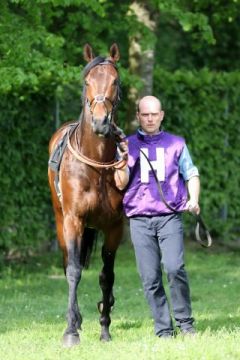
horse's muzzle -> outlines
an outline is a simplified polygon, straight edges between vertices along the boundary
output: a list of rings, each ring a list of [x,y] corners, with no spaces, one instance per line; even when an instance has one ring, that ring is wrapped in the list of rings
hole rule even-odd
[[[110,119],[109,115],[103,119],[99,119],[94,117],[92,120],[92,128],[95,134],[99,136],[107,137],[109,135],[111,128],[110,123]]]

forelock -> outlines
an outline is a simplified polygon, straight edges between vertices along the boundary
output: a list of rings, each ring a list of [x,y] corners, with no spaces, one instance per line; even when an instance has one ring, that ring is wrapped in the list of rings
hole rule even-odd
[[[82,72],[84,78],[85,78],[92,68],[93,68],[106,60],[106,58],[99,56],[95,58],[91,61],[91,62],[87,64],[83,70],[83,74]]]

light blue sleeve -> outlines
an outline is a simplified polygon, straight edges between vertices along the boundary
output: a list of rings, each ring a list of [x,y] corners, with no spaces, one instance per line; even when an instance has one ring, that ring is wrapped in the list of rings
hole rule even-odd
[[[191,177],[195,176],[199,176],[199,173],[197,168],[193,163],[190,154],[186,145],[185,143],[183,150],[179,159],[179,170],[183,177],[185,181],[188,181]]]

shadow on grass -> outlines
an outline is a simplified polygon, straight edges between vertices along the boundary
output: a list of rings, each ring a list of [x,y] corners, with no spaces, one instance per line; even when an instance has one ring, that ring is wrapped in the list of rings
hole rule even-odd
[[[115,325],[115,328],[118,329],[127,330],[135,328],[140,328],[142,327],[143,321],[135,320],[125,320],[127,321],[123,321],[119,324]]]
[[[4,278],[10,276],[13,278],[18,278],[28,274],[45,273],[49,271],[53,267],[63,269],[62,262],[62,255],[60,251],[48,253],[42,255],[38,255],[26,257],[27,256],[19,258],[7,260],[5,259],[1,259],[0,264],[0,278]]]
[[[28,274],[44,273],[45,274],[52,273],[53,268],[59,272],[57,273],[64,274],[63,265],[63,255],[61,250],[57,248],[57,250],[39,253],[34,254],[30,256],[26,255],[6,259],[0,256],[0,279],[10,275],[13,278],[18,278]],[[90,263],[90,271],[101,259],[101,241],[99,241],[91,256]],[[86,271],[86,269],[83,270]]]
[[[229,317],[218,317],[216,318],[211,320],[207,319],[202,320],[198,320],[196,325],[198,332],[204,332],[208,330],[212,332],[218,332],[222,330],[226,330],[229,332],[231,332],[240,327],[240,316],[235,316],[230,321]]]

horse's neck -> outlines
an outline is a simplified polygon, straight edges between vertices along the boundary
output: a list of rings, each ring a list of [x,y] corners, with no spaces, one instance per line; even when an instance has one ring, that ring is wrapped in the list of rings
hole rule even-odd
[[[76,131],[75,144],[80,152],[84,155],[92,159],[97,161],[104,162],[112,161],[114,157],[116,152],[116,148],[115,139],[111,137],[106,138],[100,137],[93,132],[91,124],[91,116],[88,112],[83,110],[82,115],[81,113],[80,123]]]

